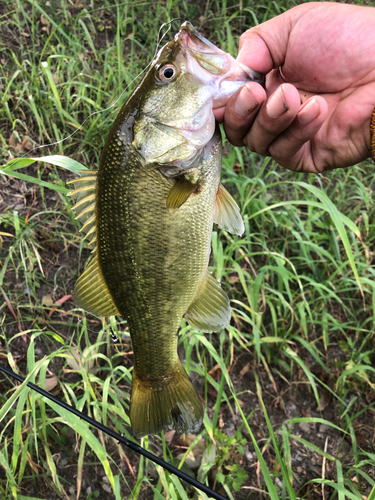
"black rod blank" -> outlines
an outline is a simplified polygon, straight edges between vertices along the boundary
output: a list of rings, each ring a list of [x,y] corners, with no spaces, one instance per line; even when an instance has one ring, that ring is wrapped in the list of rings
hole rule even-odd
[[[98,429],[109,435],[126,446],[167,470],[181,479],[210,496],[216,500],[227,500],[226,498],[211,489],[163,460],[155,455],[149,452],[137,444],[112,430],[85,414],[76,409],[52,395],[48,392],[34,384],[29,382],[27,386],[62,407],[79,417]],[[0,370],[22,383],[25,379],[11,370],[5,367],[0,364]]]

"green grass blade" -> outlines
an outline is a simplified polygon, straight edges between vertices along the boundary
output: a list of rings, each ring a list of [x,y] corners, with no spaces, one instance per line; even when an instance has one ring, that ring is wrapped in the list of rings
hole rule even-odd
[[[355,494],[346,489],[344,486],[335,482],[330,480],[320,479],[315,479],[310,481],[306,484],[314,483],[317,484],[324,484],[336,490],[339,495],[339,499],[343,499],[348,498],[352,500],[363,500],[363,496],[359,494]]]
[[[273,428],[269,419],[267,411],[263,401],[258,375],[254,372],[256,382],[258,398],[261,404],[268,429],[271,438],[278,462],[280,466],[283,478],[286,487],[289,494],[289,498],[292,500],[296,500],[296,496],[291,483],[291,479],[287,471],[287,468],[281,455],[279,448]]]
[[[3,174],[13,178],[24,180],[31,183],[36,184],[40,186],[45,187],[52,190],[57,191],[63,194],[67,194],[70,190],[62,186],[59,186],[55,184],[48,182],[17,172],[11,171],[9,172],[5,170],[0,170],[0,174]]]
[[[324,451],[314,444],[296,435],[292,434],[289,435],[290,439],[294,439],[296,441],[313,450],[319,454],[319,455],[323,456],[332,461],[336,461],[335,457]],[[315,421],[315,418],[311,420]]]
[[[17,388],[13,393],[7,400],[0,410],[0,423],[9,411],[9,410],[17,399],[25,390],[26,394],[29,390],[27,384],[34,375],[39,369],[42,364],[47,361],[42,358],[35,366],[32,372],[31,372],[26,376],[24,381]]]
[[[44,61],[41,64],[42,68],[47,77],[48,82],[50,86],[57,105],[60,112],[62,109],[62,107],[59,95],[54,81],[53,78],[48,62]]]
[[[43,162],[58,166],[71,171],[76,174],[81,175],[78,170],[86,170],[87,168],[79,162],[71,158],[61,155],[51,155],[38,158],[15,158],[7,163],[8,164],[2,166],[2,170],[12,171],[29,166],[30,165],[35,162]]]
[[[14,474],[12,474],[10,465],[8,461],[7,442],[7,440],[5,440],[3,450],[0,450],[0,465],[4,468],[9,485],[14,499],[17,499],[17,489]]]
[[[354,256],[349,241],[347,233],[343,225],[346,224],[350,230],[354,232],[359,239],[360,237],[360,232],[354,223],[340,212],[332,201],[328,198],[327,194],[315,186],[302,182],[298,182],[297,184],[313,193],[321,202],[324,207],[330,215],[342,241],[349,261],[359,288],[363,296],[363,292],[356,264],[355,263]]]
[[[75,432],[79,433],[82,439],[84,439],[96,455],[101,463],[109,481],[114,491],[114,481],[113,474],[108,461],[106,452],[100,442],[90,430],[88,426],[75,415],[53,402],[44,398],[45,403],[52,407],[56,413],[60,415],[66,424],[70,426]]]
[[[21,442],[17,437],[21,434],[21,430],[23,426],[24,409],[27,399],[29,391],[24,390],[20,395],[17,405],[14,425],[14,429],[13,450],[11,462],[12,466],[12,470],[13,476],[16,472],[17,464],[19,456],[19,450]],[[33,378],[33,375],[30,377]]]
[[[368,500],[375,500],[375,486],[374,486],[371,491],[368,497]]]
[[[83,468],[83,463],[86,444],[86,441],[82,438],[81,441],[79,449],[79,454],[77,466],[77,498],[79,498],[82,486]]]
[[[278,500],[278,494],[275,486],[272,481],[272,479],[267,466],[265,462],[262,454],[259,448],[258,444],[239,403],[238,403],[236,395],[230,386],[232,394],[239,412],[252,440],[255,451],[260,464],[261,470],[266,484],[267,490],[270,495],[271,500]]]
[[[312,374],[307,366],[302,360],[289,346],[285,346],[284,351],[288,357],[289,357],[294,361],[302,368],[306,375],[310,383],[314,393],[314,395],[319,409],[320,407],[320,400],[318,392],[315,381]]]
[[[59,185],[55,184],[24,174],[14,171],[17,169],[26,167],[37,161],[41,161],[55,165],[71,171],[80,176],[79,170],[86,170],[86,167],[77,161],[67,157],[59,155],[52,155],[39,158],[26,158],[14,159],[7,163],[0,172],[2,174],[36,184],[61,193],[66,195],[71,190]]]

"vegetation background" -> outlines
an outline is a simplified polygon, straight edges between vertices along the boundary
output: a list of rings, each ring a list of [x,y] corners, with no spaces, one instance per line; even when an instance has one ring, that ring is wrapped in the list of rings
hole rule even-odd
[[[179,352],[205,403],[206,414],[200,435],[176,437],[173,432],[142,439],[142,444],[231,499],[375,499],[375,303],[373,163],[369,161],[348,169],[319,175],[294,174],[253,153],[226,145],[222,180],[240,205],[247,231],[241,239],[213,228],[211,269],[230,297],[234,313],[230,328],[218,334],[205,335],[182,323]],[[0,162],[5,165],[0,172],[0,362],[126,436],[131,437],[128,416],[132,363],[131,343],[125,322],[113,318],[101,320],[76,308],[71,297],[74,283],[90,251],[81,240],[65,185],[75,174],[50,162],[7,163],[20,156],[66,155],[91,169],[97,168],[105,137],[121,105],[138,83],[134,79],[151,60],[161,24],[179,16],[188,19],[209,39],[236,56],[240,33],[296,5],[294,1],[208,0],[201,2],[178,0],[112,2],[108,0],[0,0]],[[0,374],[0,499],[171,499],[208,498],[155,466],[32,391]],[[120,341],[113,344],[110,326]],[[176,21],[166,39],[179,29]],[[75,163],[64,164],[75,171]]]

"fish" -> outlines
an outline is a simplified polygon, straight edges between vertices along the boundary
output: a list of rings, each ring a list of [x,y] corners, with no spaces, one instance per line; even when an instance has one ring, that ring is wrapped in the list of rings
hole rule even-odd
[[[74,209],[83,225],[81,230],[93,248],[93,256],[75,285],[73,297],[77,306],[100,317],[121,316],[126,318],[132,342],[134,361],[130,407],[130,421],[134,435],[138,437],[173,429],[180,433],[197,432],[201,425],[204,412],[202,403],[176,352],[182,317],[193,327],[204,332],[217,332],[228,326],[231,316],[230,299],[208,270],[213,222],[231,233],[241,235],[245,228],[236,202],[220,182],[222,155],[221,133],[214,119],[213,109],[225,104],[230,96],[249,80],[261,81],[263,77],[240,63],[206,39],[186,20],[172,40],[159,50],[140,83],[123,106],[113,124],[106,139],[98,170],[84,170],[81,178],[73,180],[75,190],[69,194],[77,201]]]

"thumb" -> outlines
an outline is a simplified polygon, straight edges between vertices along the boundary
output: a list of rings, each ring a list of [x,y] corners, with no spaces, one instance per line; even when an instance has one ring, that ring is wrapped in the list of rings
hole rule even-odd
[[[287,53],[290,35],[294,26],[297,22],[314,4],[304,4],[291,9],[280,15],[255,27],[250,29],[243,34],[240,39],[238,61],[256,71],[266,74],[272,70],[280,67],[284,64]]]

